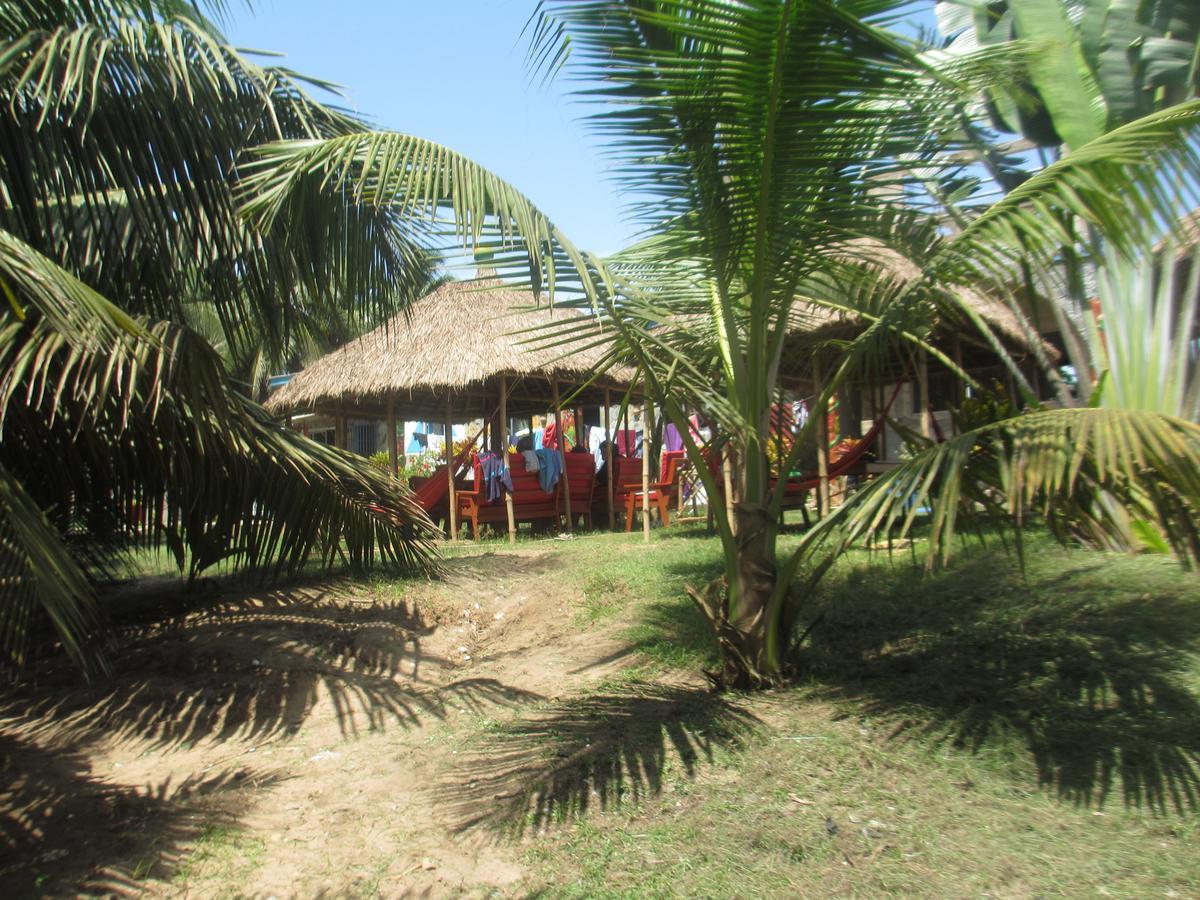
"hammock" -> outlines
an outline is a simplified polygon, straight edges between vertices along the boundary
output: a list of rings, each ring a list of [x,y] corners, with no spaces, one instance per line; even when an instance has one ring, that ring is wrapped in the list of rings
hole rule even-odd
[[[446,473],[446,467],[444,463],[435,468],[427,480],[412,491],[412,498],[428,515],[441,503],[448,491],[448,481]],[[472,440],[466,443],[463,448],[453,461],[455,478],[463,469],[483,431],[482,427]]]
[[[898,383],[891,397],[866,434],[852,442],[835,461],[831,461],[827,468],[827,479],[831,480],[850,473],[874,444],[886,424],[889,411],[894,404],[904,383]],[[787,494],[807,491],[818,487],[822,481],[819,473],[813,472],[787,479],[783,487]],[[772,488],[779,481],[772,478]]]

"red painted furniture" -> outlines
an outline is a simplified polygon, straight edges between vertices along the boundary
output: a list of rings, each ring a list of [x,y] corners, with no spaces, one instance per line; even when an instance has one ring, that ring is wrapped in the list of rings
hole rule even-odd
[[[509,454],[509,465],[513,488],[512,496],[515,522],[545,520],[558,521],[559,511],[559,490],[561,480],[549,494],[541,489],[538,473],[526,473],[524,457],[520,454]],[[471,521],[473,539],[478,540],[479,524],[494,523],[507,523],[507,513],[503,491],[498,499],[488,502],[482,469],[477,455],[472,458],[475,490],[457,492],[460,522]]]
[[[649,504],[658,508],[663,527],[669,526],[669,510],[676,497],[679,488],[678,479],[678,471],[686,456],[686,450],[663,451],[659,481],[649,484]],[[641,489],[640,470],[636,489],[626,492],[624,501],[626,518],[625,525],[626,532],[631,532],[636,511],[643,509],[643,493]]]
[[[628,458],[619,456],[614,453],[612,463],[615,477],[613,481],[613,505],[616,510],[625,509],[628,492],[640,490],[642,461],[638,458]],[[596,481],[593,505],[593,514],[603,519],[607,514],[608,508],[608,486]]]
[[[569,453],[564,456],[566,479],[569,489],[571,518],[576,519],[583,518],[588,529],[593,528],[592,509],[596,485],[595,480],[596,470],[595,461],[591,453]],[[563,518],[567,516],[566,493],[560,487],[561,511]]]

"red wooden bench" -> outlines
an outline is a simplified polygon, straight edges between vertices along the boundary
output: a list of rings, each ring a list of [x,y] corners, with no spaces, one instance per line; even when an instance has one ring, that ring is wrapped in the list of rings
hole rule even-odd
[[[526,473],[524,458],[521,454],[509,454],[509,466],[513,487],[512,496],[515,522],[544,520],[559,521],[559,482],[549,494],[541,489],[538,473]],[[471,521],[473,539],[478,540],[479,524],[496,523],[507,523],[507,511],[503,492],[497,500],[489,501],[478,456],[474,456],[472,462],[474,473],[474,490],[457,492],[460,522]]]
[[[593,526],[592,509],[595,490],[595,477],[596,471],[595,460],[591,453],[569,453],[565,455],[566,470],[566,478],[569,488],[571,519],[582,518],[590,530]],[[566,498],[568,494],[560,489],[562,516],[566,517],[567,513]]]

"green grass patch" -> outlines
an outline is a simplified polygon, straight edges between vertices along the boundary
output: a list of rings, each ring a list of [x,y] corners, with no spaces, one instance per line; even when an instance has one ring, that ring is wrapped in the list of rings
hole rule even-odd
[[[259,866],[266,847],[265,841],[241,828],[222,824],[212,824],[205,827],[175,873],[173,879],[177,884],[188,886],[198,882],[222,886],[217,892],[225,891],[227,896],[236,896],[246,876]]]
[[[695,668],[711,660],[712,638],[681,589],[720,571],[716,540],[661,536],[648,547],[627,544],[620,555],[594,548],[571,548],[570,562],[607,589],[610,577],[631,588],[622,606],[630,640],[645,655],[632,676],[609,678],[578,706],[597,706],[588,726],[539,732],[551,764],[523,800],[524,826],[541,834],[527,852],[533,893],[550,897],[919,895],[930,896],[1197,896],[1200,878],[1200,583],[1168,558],[1061,550],[1042,534],[1028,534],[1024,569],[997,544],[966,548],[950,568],[927,576],[910,554],[851,554],[832,571],[806,609],[805,622],[822,617],[796,660],[799,682],[785,692],[728,699],[757,722],[752,739],[735,738],[729,711],[713,707],[625,705],[632,689],[670,667]]]

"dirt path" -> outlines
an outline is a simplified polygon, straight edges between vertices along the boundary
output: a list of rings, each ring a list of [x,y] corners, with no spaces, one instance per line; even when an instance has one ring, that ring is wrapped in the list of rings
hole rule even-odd
[[[8,895],[110,892],[121,895],[432,896],[509,892],[523,879],[518,845],[472,823],[486,804],[510,799],[511,782],[500,776],[494,793],[481,792],[470,767],[471,749],[496,723],[531,714],[618,671],[627,661],[618,623],[586,631],[571,624],[579,589],[563,580],[554,549],[522,549],[449,561],[446,581],[406,586],[402,595],[350,583],[310,585],[275,591],[217,594],[171,616],[150,615],[123,629],[109,679],[81,689],[68,668],[55,669],[0,705],[0,751],[7,787],[0,789],[0,882],[16,889]],[[143,607],[161,611],[161,595],[147,595]],[[447,785],[469,787],[448,800]]]

